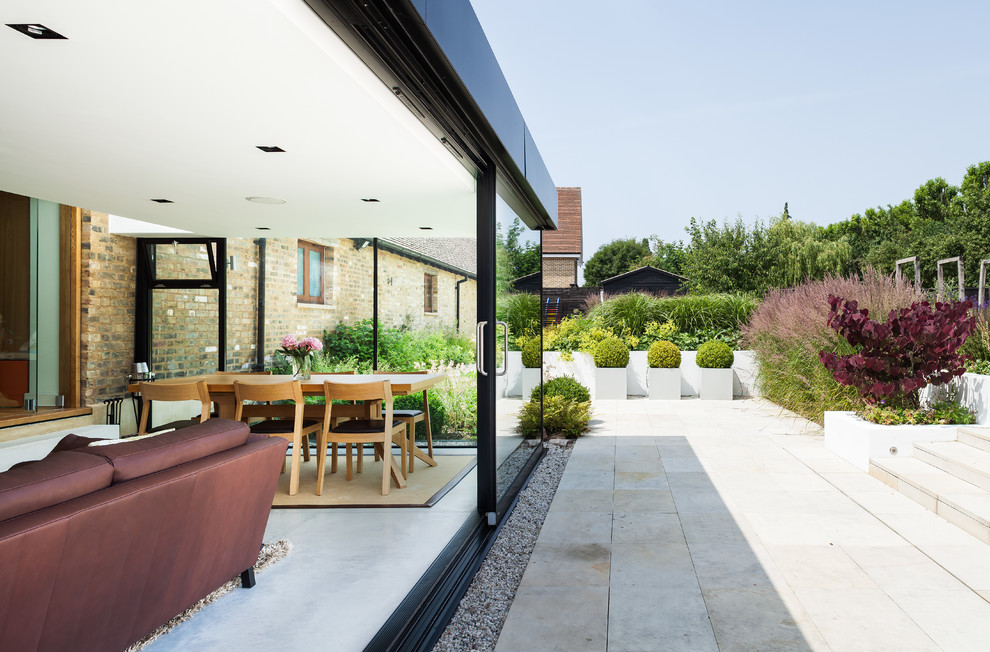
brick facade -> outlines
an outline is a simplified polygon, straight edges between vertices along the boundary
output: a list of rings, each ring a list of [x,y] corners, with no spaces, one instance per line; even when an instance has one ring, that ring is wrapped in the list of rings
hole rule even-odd
[[[136,239],[109,234],[107,214],[82,211],[82,395],[85,405],[99,404],[104,398],[123,396],[133,360],[136,275]],[[372,317],[373,247],[358,248],[352,239],[307,239],[324,247],[324,305],[297,303],[296,239],[267,239],[266,254],[265,356],[269,360],[285,334],[320,337],[340,323],[355,323]],[[154,291],[154,321],[152,325],[153,371],[165,377],[207,373],[217,370],[217,341],[218,299],[216,290],[158,290]],[[453,328],[456,322],[455,286],[463,276],[391,252],[379,250],[379,317],[384,326],[420,329]],[[227,272],[227,340],[226,365],[228,370],[250,369],[256,361],[257,324],[258,246],[250,239],[227,239],[227,255],[236,257],[236,268]],[[167,245],[157,248],[157,269],[174,277],[188,277],[193,269],[208,270],[206,246],[180,246],[173,252]],[[476,319],[476,280],[461,283],[460,332],[472,335]],[[437,313],[424,313],[423,286],[425,273],[437,274]]]
[[[543,267],[542,274],[544,288],[566,288],[577,284],[577,258],[551,257],[544,256],[542,261]]]

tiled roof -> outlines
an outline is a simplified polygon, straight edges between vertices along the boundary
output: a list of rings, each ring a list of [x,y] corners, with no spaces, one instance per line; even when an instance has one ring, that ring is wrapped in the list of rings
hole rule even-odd
[[[471,275],[477,275],[477,242],[475,238],[461,238],[382,238],[385,243],[391,243],[400,247],[459,270]]]
[[[583,245],[581,187],[558,187],[558,229],[543,231],[543,244],[542,253],[547,254],[575,254],[581,257]]]

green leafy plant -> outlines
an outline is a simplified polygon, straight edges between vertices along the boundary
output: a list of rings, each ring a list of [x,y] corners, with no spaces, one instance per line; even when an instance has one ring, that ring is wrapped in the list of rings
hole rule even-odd
[[[882,425],[944,425],[955,424],[964,425],[976,423],[976,418],[972,411],[954,400],[946,399],[932,403],[928,407],[916,408],[898,407],[887,405],[883,401],[869,405],[857,413],[865,420]]]
[[[681,353],[677,346],[668,341],[658,341],[653,344],[648,351],[647,356],[647,360],[650,367],[655,368],[676,368],[680,366],[681,360]]]
[[[672,320],[668,320],[662,323],[655,321],[648,323],[643,334],[639,339],[638,348],[648,350],[655,342],[662,341],[672,341],[672,339],[677,333],[677,327]]]
[[[713,340],[704,343],[697,349],[696,362],[697,366],[701,368],[731,368],[734,360],[734,355],[731,349],[726,343],[717,340]]]
[[[525,368],[540,368],[542,365],[542,355],[540,338],[536,337],[526,342],[522,349],[522,363]]]
[[[547,397],[552,396],[561,396],[567,399],[579,402],[587,402],[591,400],[590,391],[582,384],[570,376],[562,376],[545,381],[542,386],[543,395]],[[532,400],[539,399],[541,387],[535,387],[530,398]]]
[[[623,341],[615,337],[611,337],[600,341],[594,350],[593,355],[595,366],[599,368],[618,368],[627,367],[629,360],[629,348]]]
[[[543,426],[549,434],[564,434],[570,437],[576,437],[586,430],[591,417],[591,406],[590,402],[575,401],[561,396],[550,396],[545,398],[542,408]],[[519,416],[519,427],[522,434],[526,437],[539,437],[541,433],[541,405],[539,399],[535,398],[523,404]]]
[[[540,298],[538,294],[520,293],[514,293],[501,296],[496,307],[497,319],[504,322],[508,325],[510,343],[514,343],[518,337],[538,335],[540,328]]]

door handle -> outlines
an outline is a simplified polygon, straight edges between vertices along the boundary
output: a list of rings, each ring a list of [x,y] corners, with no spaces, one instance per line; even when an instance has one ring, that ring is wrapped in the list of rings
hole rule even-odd
[[[507,372],[508,344],[508,332],[509,328],[506,322],[501,321],[497,321],[495,325],[501,325],[503,328],[503,366],[500,368],[496,367],[496,376],[505,376]]]
[[[487,321],[480,321],[476,327],[476,369],[479,374],[483,376],[488,376],[488,373],[484,370],[483,337],[485,326],[487,325]]]

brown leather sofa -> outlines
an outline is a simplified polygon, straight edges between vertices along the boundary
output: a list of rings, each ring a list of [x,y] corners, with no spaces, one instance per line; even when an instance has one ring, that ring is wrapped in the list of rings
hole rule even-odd
[[[250,434],[245,423],[213,418],[189,428],[144,439],[87,448],[88,439],[68,435],[45,460],[21,464],[0,475],[0,650],[122,651],[239,573],[249,588],[288,441]]]

